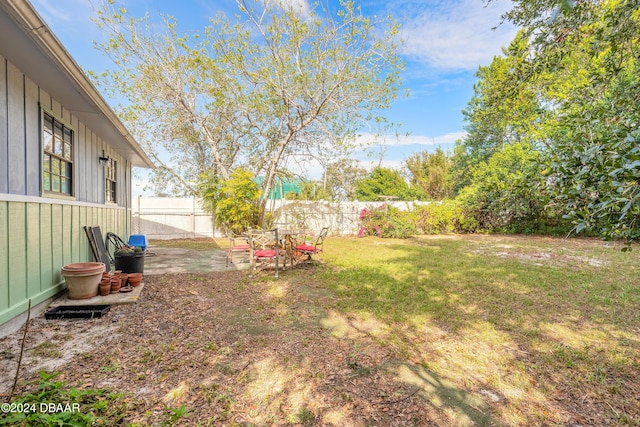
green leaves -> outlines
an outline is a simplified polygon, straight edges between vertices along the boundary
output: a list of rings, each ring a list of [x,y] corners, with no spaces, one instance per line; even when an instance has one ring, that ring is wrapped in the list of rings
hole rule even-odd
[[[422,189],[428,198],[434,200],[441,200],[448,198],[452,195],[452,183],[450,170],[452,166],[453,162],[450,156],[438,147],[432,154],[426,151],[415,154],[406,159],[405,164],[411,175],[411,184]]]
[[[233,171],[230,179],[222,182],[213,175],[201,175],[201,181],[199,187],[207,211],[213,214],[217,224],[235,233],[241,233],[250,228],[255,228],[258,224],[259,207],[258,203],[261,192],[259,187],[253,179],[253,174],[245,169],[239,167]]]
[[[562,209],[564,218],[570,220],[576,233],[595,233],[607,239],[634,240],[640,238],[640,149],[637,144],[639,132],[640,58],[637,54],[640,47],[640,5],[636,2],[613,2],[554,0],[515,0],[513,9],[505,16],[524,28],[501,57],[495,59],[489,67],[480,67],[474,95],[465,112],[469,134],[456,148],[456,170],[460,185],[472,184],[466,194],[473,193],[480,212],[490,219],[494,199],[503,207],[511,206],[521,192],[515,187],[501,187],[503,180],[479,171],[487,169],[504,146],[527,142],[538,152],[542,173],[532,172],[527,163],[522,166],[527,181],[541,192],[524,198],[546,207],[543,212]]]
[[[528,143],[514,143],[504,147],[490,157],[488,161],[475,164],[472,170],[471,184],[462,190],[456,199],[466,207],[469,216],[475,219],[478,228],[482,230],[504,232],[539,232],[550,227],[563,229],[556,210],[550,204],[538,163],[541,152],[534,150]]]
[[[92,425],[118,425],[122,423],[127,411],[127,401],[122,394],[117,394],[105,389],[87,389],[67,388],[64,382],[54,380],[58,374],[41,372],[37,391],[24,393],[16,398],[10,403],[26,409],[22,412],[16,412],[0,419],[0,425],[56,426],[77,425],[85,426]]]
[[[397,198],[400,200],[414,200],[418,197],[418,192],[407,184],[399,172],[387,168],[379,167],[375,167],[366,178],[359,180],[356,184],[356,199],[363,201],[380,201],[382,196],[389,196]]]

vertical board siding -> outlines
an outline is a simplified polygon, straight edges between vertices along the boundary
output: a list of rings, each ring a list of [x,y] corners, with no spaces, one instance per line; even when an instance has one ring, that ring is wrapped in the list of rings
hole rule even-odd
[[[42,238],[40,224],[40,205],[36,203],[26,203],[26,263],[28,267],[27,272],[27,285],[26,294],[31,296],[40,293],[41,288],[41,284],[40,280],[41,276],[41,242]]]
[[[71,124],[72,127],[77,128],[77,121],[73,116],[71,112],[63,108],[62,113],[62,117],[65,122]]]
[[[27,278],[26,245],[26,212],[25,214],[26,206],[24,203],[10,203],[8,215],[8,229],[11,230],[11,238],[9,239],[8,258],[8,269],[9,273],[8,277],[9,289],[9,305],[11,306],[19,303],[23,301],[27,298],[26,286]]]
[[[40,271],[41,275],[40,284],[40,291],[42,292],[49,288],[52,284],[53,272],[53,237],[51,217],[52,217],[52,205],[48,204],[42,204],[40,207],[40,220],[39,218],[41,236],[40,247],[41,254],[40,261]]]
[[[86,238],[83,231],[81,227],[82,225],[80,221],[80,206],[71,206],[71,230],[70,228],[71,235],[71,259],[75,260],[84,258],[84,256],[81,256],[81,248],[83,245],[82,237]]]
[[[51,110],[57,117],[59,119],[63,118],[63,110],[62,105],[58,102],[52,97],[51,100]]]
[[[86,242],[87,237],[82,227],[88,225],[92,225],[88,220],[88,208],[79,208],[79,224],[81,232],[78,259],[89,259],[93,260],[93,257],[90,246]]]
[[[72,206],[68,205],[62,205],[62,215],[61,219],[62,223],[62,251],[63,257],[62,261],[62,265],[64,265],[71,262],[72,258],[72,236],[71,223],[72,225],[71,210]]]
[[[8,202],[0,202],[0,312],[7,309],[9,306],[9,284],[8,267],[9,263],[8,256],[9,248],[8,227]]]
[[[80,141],[86,141],[86,127],[80,123],[76,132],[76,139],[78,142],[75,153],[74,172],[74,179],[76,188],[78,192],[76,195],[77,200],[83,201],[87,201],[88,197],[88,179],[78,179],[81,177],[86,177],[86,165],[88,157],[87,152],[87,147],[86,143],[80,143]]]
[[[126,187],[127,178],[126,175],[127,163],[124,159],[119,159],[118,165],[117,176],[117,193],[116,197],[117,203],[121,206],[128,207],[128,203],[126,203],[127,192]]]
[[[0,56],[0,193],[35,196],[41,196],[42,176],[41,107],[49,111],[57,118],[70,125],[74,132],[73,183],[73,195],[77,201],[101,204],[105,203],[105,190],[104,171],[98,160],[103,151],[117,162],[117,188],[116,205],[130,208],[131,187],[131,164],[114,150],[107,141],[103,140],[49,94],[4,58]]]
[[[62,210],[62,205],[51,205],[51,228],[52,258],[53,276],[55,281],[60,281],[61,278],[59,269],[64,265],[63,246],[62,248],[64,231],[63,229]]]
[[[7,93],[7,62],[5,58],[0,55],[0,193],[8,193],[8,116]]]
[[[41,105],[41,106],[47,109],[52,111],[51,97],[44,89],[40,88],[39,89],[39,94],[40,92],[39,101]]]
[[[130,195],[131,187],[131,181],[130,177],[131,167],[128,161],[122,159],[122,166],[118,172],[119,176],[118,178],[119,204],[122,206],[129,208],[131,207],[131,193]]]
[[[73,130],[72,139],[73,148],[72,151],[72,193],[76,200],[82,200],[79,196],[81,185],[87,185],[82,178],[84,176],[78,173],[78,169],[83,161],[82,157],[79,154],[79,148],[83,145],[83,141],[80,136],[79,129],[80,122],[75,116],[71,116],[71,120],[68,122],[71,126]]]
[[[0,193],[27,197],[10,197],[8,201],[0,201],[0,325],[26,311],[30,298],[34,306],[64,289],[64,280],[60,273],[62,266],[72,262],[93,261],[93,256],[83,229],[84,225],[99,225],[104,235],[110,231],[127,240],[130,230],[131,165],[110,146],[108,141],[104,141],[48,93],[0,54]],[[54,197],[39,198],[42,194],[42,172],[41,107],[72,127],[74,132],[73,177],[73,196],[80,206],[71,201],[59,201]],[[104,206],[104,172],[98,160],[103,151],[118,162],[117,205]]]
[[[103,187],[99,184],[102,182],[102,177],[99,173],[97,165],[88,159],[87,163],[86,163],[89,169],[87,176],[89,177],[89,181],[94,184],[90,188],[92,189],[90,202],[104,204],[104,196],[100,197],[101,191],[99,190]],[[101,152],[97,136],[91,131],[91,140],[92,152],[90,159],[97,159],[101,154]]]
[[[25,135],[24,110],[25,106],[24,91],[24,76],[16,67],[9,63],[7,69],[7,80],[8,86],[7,90],[8,110],[7,118],[8,122],[8,192],[14,194],[26,194],[25,175],[25,166],[26,162],[25,153]]]
[[[26,310],[30,298],[33,306],[58,293],[62,288],[64,280],[60,273],[61,268],[68,263],[94,261],[86,236],[82,228],[85,225],[100,225],[104,236],[109,230],[126,239],[130,230],[122,225],[128,223],[128,211],[121,208],[103,208],[88,206],[57,205],[48,203],[20,202],[0,202],[0,253],[0,325]],[[12,238],[7,238],[10,229]]]
[[[40,139],[40,130],[41,126],[40,119],[40,110],[38,107],[38,97],[39,93],[37,85],[29,79],[25,79],[25,95],[27,101],[25,105],[25,117],[27,125],[25,131],[26,149],[25,153],[26,161],[26,195],[39,196],[40,194],[42,151]]]

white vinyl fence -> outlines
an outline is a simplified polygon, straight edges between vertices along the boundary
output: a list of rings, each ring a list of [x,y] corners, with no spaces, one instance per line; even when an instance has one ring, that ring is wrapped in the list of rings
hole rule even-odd
[[[214,228],[212,217],[203,210],[199,200],[193,197],[183,198],[156,198],[139,196],[132,201],[132,234],[145,234],[148,239],[167,239],[223,236],[222,232]],[[268,211],[273,213],[276,227],[302,230],[317,233],[325,226],[329,227],[331,235],[355,235],[360,227],[360,212],[365,208],[371,209],[381,206],[384,202],[346,202],[270,200],[267,206]],[[414,206],[427,204],[430,202],[395,202],[386,202],[386,203],[401,210],[412,210]]]
[[[204,211],[199,201],[195,197],[179,198],[156,198],[139,196],[132,199],[132,234],[144,234],[149,239],[171,239],[205,237],[215,237],[221,235],[214,232],[212,216]]]

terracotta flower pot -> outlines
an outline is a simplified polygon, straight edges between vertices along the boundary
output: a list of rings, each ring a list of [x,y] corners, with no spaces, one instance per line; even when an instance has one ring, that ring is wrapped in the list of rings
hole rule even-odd
[[[100,282],[99,289],[99,293],[101,296],[105,296],[110,294],[111,288],[111,283],[109,282]]]
[[[103,263],[93,262],[82,262],[80,263],[71,263],[64,266],[62,270],[74,272],[94,272],[98,270],[100,271],[100,273],[104,272],[105,268]]]
[[[132,287],[136,287],[140,285],[142,278],[142,274],[140,273],[130,273],[128,276],[128,282]]]
[[[112,279],[111,281],[111,285],[110,289],[111,293],[118,293],[121,287],[121,282],[120,278],[116,278],[118,279]]]
[[[69,299],[85,299],[97,296],[99,291],[99,285],[105,266],[101,263],[74,263],[63,266],[60,273],[64,276],[67,286]]]

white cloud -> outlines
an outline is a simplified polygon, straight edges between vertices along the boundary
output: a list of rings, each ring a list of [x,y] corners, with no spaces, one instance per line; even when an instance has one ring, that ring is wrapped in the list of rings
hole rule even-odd
[[[370,161],[368,165],[365,165],[365,169],[370,170],[378,166],[385,168],[402,172],[402,171],[406,169],[405,165],[403,160],[388,160],[384,159],[381,161]]]
[[[32,0],[33,5],[39,14],[44,18],[45,22],[50,24],[56,21],[72,22],[76,25],[80,25],[91,24],[89,18],[93,13],[93,6],[89,0]]]
[[[298,13],[302,17],[306,19],[311,17],[311,9],[308,0],[263,0],[265,5],[268,6],[275,3],[284,9],[290,9]]]
[[[412,9],[413,17],[409,18],[403,29],[402,35],[405,41],[404,54],[425,63],[431,67],[442,70],[474,70],[480,65],[487,65],[494,56],[501,54],[501,46],[507,46],[516,34],[517,28],[509,23],[501,24],[501,15],[511,6],[509,1],[493,1],[486,5],[480,0],[454,0],[450,1],[429,2],[428,6]],[[498,26],[496,30],[491,29]]]
[[[437,136],[415,135],[389,135],[381,136],[370,134],[362,134],[357,137],[355,143],[359,147],[365,147],[371,145],[396,146],[415,145],[434,146],[432,145],[452,144],[466,135],[465,131],[459,131]]]

